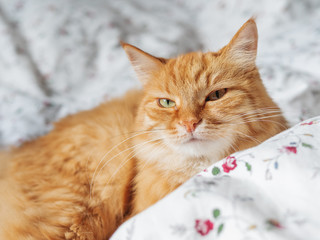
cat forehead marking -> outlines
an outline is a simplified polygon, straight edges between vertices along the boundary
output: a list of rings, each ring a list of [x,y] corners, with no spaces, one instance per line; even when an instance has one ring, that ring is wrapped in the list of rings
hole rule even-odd
[[[178,85],[181,87],[189,87],[187,86],[196,87],[207,87],[208,82],[212,82],[213,79],[218,76],[218,74],[215,61],[216,57],[212,54],[206,53],[207,54],[195,52],[197,53],[191,53],[179,56],[175,59],[169,62],[167,69],[167,74],[170,76],[172,84]]]

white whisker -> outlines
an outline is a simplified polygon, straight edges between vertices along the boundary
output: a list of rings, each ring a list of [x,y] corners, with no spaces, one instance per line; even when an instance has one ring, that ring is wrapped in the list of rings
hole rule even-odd
[[[155,150],[160,150],[166,148],[164,147],[168,147],[162,142],[157,143],[161,146],[158,146],[158,148],[155,148],[151,153],[155,152]],[[146,166],[148,162],[149,161],[145,161],[144,165],[141,167],[140,171],[142,171]]]
[[[136,156],[137,154],[141,152],[141,150],[145,150],[143,148],[139,150],[140,151],[135,152],[136,149],[134,150],[125,157],[126,160],[122,162],[115,172],[114,172],[108,180],[105,186],[102,191],[102,194],[105,190],[105,189],[112,179],[126,163]],[[141,145],[138,147],[142,147],[145,145]],[[133,152],[134,154],[131,156],[130,156]],[[157,140],[153,140],[156,141],[160,139],[155,139]],[[148,143],[151,141],[146,142]],[[129,159],[126,159],[127,158]]]
[[[234,120],[236,119],[240,119],[245,118],[245,119],[249,118],[258,117],[262,116],[261,117],[270,115],[271,116],[275,116],[269,114],[273,114],[277,113],[279,115],[277,116],[282,116],[281,111],[265,111],[267,112],[249,113],[251,112],[241,114],[237,114],[231,117],[225,117],[229,122]]]
[[[110,153],[116,148],[127,141],[137,136],[139,136],[150,132],[146,131],[145,132],[139,133],[127,138],[119,143],[117,144],[113,147],[106,153],[103,156],[99,162],[97,166],[94,171],[91,181],[90,188],[91,189],[92,189],[94,180],[96,176],[96,173],[100,165],[108,154]],[[90,189],[90,198],[91,198],[91,194],[92,192]]]
[[[146,144],[151,142],[156,141],[163,139],[164,138],[158,138],[154,139],[140,143],[130,147],[118,153],[111,158],[106,162],[105,162],[96,175],[96,177],[99,176],[104,167],[106,167],[107,164],[115,158],[121,154],[137,147],[142,145],[142,146]],[[94,186],[93,187],[94,180],[92,180],[91,191],[92,194],[93,190]],[[91,196],[91,194],[89,195]]]
[[[288,128],[284,125],[276,121],[270,120],[261,119],[257,119],[255,120],[245,121],[233,123],[226,123],[226,125],[238,125],[247,123],[260,122],[258,121],[264,122],[268,122],[276,124],[280,126],[284,129],[286,129]]]
[[[245,138],[248,138],[254,141],[255,143],[259,144],[263,143],[252,136],[250,136],[242,132],[235,130],[232,131],[238,132],[237,133],[245,136]]]

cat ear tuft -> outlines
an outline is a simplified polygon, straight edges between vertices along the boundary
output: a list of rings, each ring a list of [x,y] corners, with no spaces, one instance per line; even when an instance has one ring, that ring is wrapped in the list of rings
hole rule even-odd
[[[165,59],[159,58],[157,58],[145,52],[140,49],[129,44],[125,43],[121,41],[120,43],[125,51],[137,75],[139,80],[144,84],[146,84],[152,76],[151,75],[156,71],[160,70],[164,63],[165,63]]]
[[[240,64],[249,65],[255,64],[255,61],[257,53],[257,47],[258,35],[255,20],[251,18],[242,26],[234,36],[227,46],[225,47],[224,51],[227,56],[236,62],[239,62]]]

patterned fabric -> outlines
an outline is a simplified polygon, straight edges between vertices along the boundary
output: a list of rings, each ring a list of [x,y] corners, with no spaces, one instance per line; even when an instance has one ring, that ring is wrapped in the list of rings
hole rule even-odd
[[[301,123],[290,129],[264,142],[257,147],[236,153],[218,162],[191,179],[175,191],[145,211],[123,224],[113,236],[112,240],[127,240],[188,239],[217,239],[221,240],[252,239],[258,240],[270,239],[274,240],[281,239],[318,240],[320,235],[320,134],[320,116]]]

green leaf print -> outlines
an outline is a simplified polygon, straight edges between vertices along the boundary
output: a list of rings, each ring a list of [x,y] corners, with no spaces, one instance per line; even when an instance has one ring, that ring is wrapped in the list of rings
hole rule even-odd
[[[222,232],[224,226],[223,222],[222,224],[220,224],[218,228],[218,233],[217,231],[218,235]]]
[[[220,210],[219,209],[215,209],[214,208],[213,213],[214,218],[218,218],[220,215]]]
[[[248,171],[251,171],[252,167],[247,161],[246,163],[246,167]]]
[[[220,169],[218,167],[214,167],[212,170],[212,174],[216,176],[217,175],[220,173]]]
[[[302,142],[302,146],[305,147],[312,149],[314,147],[312,145]]]

